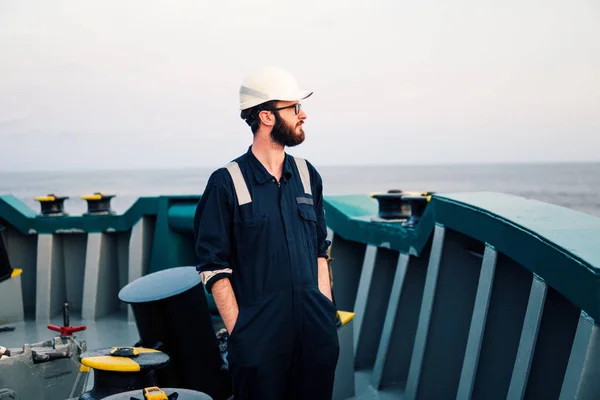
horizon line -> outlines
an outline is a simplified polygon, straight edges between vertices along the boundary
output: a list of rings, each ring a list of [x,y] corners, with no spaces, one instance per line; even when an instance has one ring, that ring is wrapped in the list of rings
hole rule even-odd
[[[471,162],[467,161],[459,162],[421,162],[373,163],[344,163],[326,164],[311,162],[317,169],[324,168],[358,168],[362,167],[371,168],[394,167],[436,167],[459,166],[512,166],[569,165],[596,164],[600,164],[600,160],[557,161],[538,161],[475,161]],[[64,168],[41,170],[43,169],[11,169],[13,170],[0,169],[0,173],[41,173],[106,172],[133,171],[171,171],[197,169],[208,170],[215,170],[222,167],[215,165],[206,165],[162,166],[164,167],[146,166],[118,167],[96,168]]]

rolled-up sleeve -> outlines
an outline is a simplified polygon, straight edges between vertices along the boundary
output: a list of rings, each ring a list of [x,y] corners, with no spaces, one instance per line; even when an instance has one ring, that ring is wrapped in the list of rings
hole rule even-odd
[[[317,214],[317,242],[318,248],[317,257],[321,257],[328,258],[328,250],[331,243],[327,238],[327,226],[324,212],[323,199],[323,184],[321,176],[315,168],[309,163],[308,164],[311,171],[312,179],[314,183],[313,188],[313,196],[316,214]]]
[[[222,169],[216,171],[210,176],[204,192],[196,208],[194,223],[195,250],[198,258],[197,270],[203,283],[210,294],[214,283],[221,279],[232,276],[231,253],[233,209],[233,195],[229,188],[229,183],[226,177],[227,171]]]

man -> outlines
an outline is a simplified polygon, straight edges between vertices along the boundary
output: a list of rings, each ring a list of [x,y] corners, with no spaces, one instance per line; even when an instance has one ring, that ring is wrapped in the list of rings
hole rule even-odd
[[[334,374],[339,352],[336,324],[336,309],[332,301],[327,262],[328,241],[323,206],[321,176],[309,162],[288,155],[284,148],[299,145],[305,139],[303,125],[307,117],[299,102],[313,93],[301,91],[294,77],[288,72],[276,67],[263,67],[247,77],[240,89],[241,116],[252,129],[253,141],[247,152],[232,162],[212,173],[197,208],[194,223],[196,251],[200,261],[197,268],[208,291],[212,294],[226,328],[229,333],[228,358],[232,374],[234,399],[330,399],[332,395]]]

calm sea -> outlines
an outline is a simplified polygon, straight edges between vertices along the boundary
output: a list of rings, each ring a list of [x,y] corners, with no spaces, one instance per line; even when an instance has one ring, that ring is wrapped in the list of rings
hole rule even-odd
[[[320,167],[326,195],[367,193],[397,189],[413,191],[456,192],[473,191],[496,191],[514,194],[559,205],[591,214],[600,217],[600,163],[574,164],[496,165],[414,166],[342,167]],[[71,198],[65,202],[66,211],[73,216],[85,212],[86,206],[80,196],[98,191],[116,195],[112,202],[113,208],[121,214],[131,206],[137,197],[171,194],[201,194],[212,169],[181,169],[176,170],[73,171],[69,172],[0,172],[0,194],[12,194],[37,211],[39,206],[34,197],[51,193]]]

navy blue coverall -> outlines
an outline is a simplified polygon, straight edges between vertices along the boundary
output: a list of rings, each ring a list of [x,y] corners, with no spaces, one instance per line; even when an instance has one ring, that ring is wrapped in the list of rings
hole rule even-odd
[[[256,158],[249,148],[247,153],[236,159],[247,186],[252,201],[240,206],[235,191],[233,181],[227,169],[221,168],[212,173],[197,208],[194,223],[196,252],[200,260],[197,270],[211,277],[206,282],[207,291],[211,292],[213,283],[225,277],[231,280],[239,309],[238,318],[230,334],[228,346],[228,360],[232,371],[234,399],[331,399],[335,370],[339,353],[335,306],[318,288],[317,257],[327,257],[328,242],[323,206],[321,177],[314,167],[307,162],[310,178],[311,194],[306,194],[294,158],[286,153],[281,180],[277,181]]]

